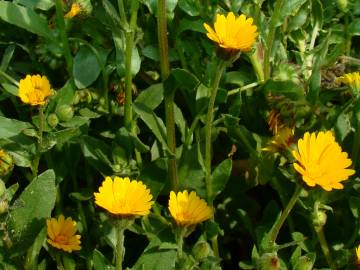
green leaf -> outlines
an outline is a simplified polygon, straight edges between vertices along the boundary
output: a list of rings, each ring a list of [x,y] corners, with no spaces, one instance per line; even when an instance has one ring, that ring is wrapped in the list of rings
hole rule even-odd
[[[34,9],[36,8],[39,9],[46,11],[53,7],[55,5],[55,1],[51,0],[16,0],[16,2],[29,8]]]
[[[40,16],[30,8],[23,7],[14,3],[5,1],[0,1],[0,18],[5,21],[11,24],[15,25],[28,31],[48,39],[53,39],[53,36],[49,29],[48,25],[47,20]]]
[[[264,94],[274,96],[284,96],[292,100],[297,101],[300,99],[304,98],[304,93],[305,95],[304,89],[300,86],[292,81],[280,81],[268,80],[264,86]]]
[[[360,36],[360,18],[356,18],[354,19],[353,19],[349,26],[349,32],[351,36]]]
[[[152,110],[143,104],[141,103],[134,103],[133,106],[134,110],[145,123],[151,130],[155,136],[159,141],[162,145],[164,149],[171,153],[170,149],[168,147],[166,137],[166,129],[164,124],[162,120],[158,117],[156,115]]]
[[[178,4],[180,8],[190,16],[198,16],[200,14],[199,7],[198,5],[193,2],[195,1],[189,0],[179,0]]]
[[[320,29],[322,28],[323,20],[323,6],[320,0],[311,0],[311,12],[313,25],[314,27],[318,27]]]
[[[92,50],[86,46],[82,46],[74,58],[73,73],[74,78],[76,86],[80,89],[86,88],[92,84],[98,77],[101,71],[101,67],[98,58]]]
[[[36,267],[38,267],[37,263],[39,254],[42,247],[42,246],[46,240],[47,235],[47,231],[45,227],[43,227],[43,228],[37,236],[34,242],[29,250],[26,258],[25,269],[39,269]]]
[[[166,269],[168,270],[175,269],[175,265],[177,253],[175,250],[159,250],[154,248],[142,254],[132,269],[135,270],[144,270],[142,269],[151,270]]]
[[[11,60],[13,56],[15,49],[16,48],[14,44],[10,44],[6,49],[4,53],[1,61],[0,70],[5,71],[6,71]]]
[[[93,261],[94,270],[105,270],[103,269],[111,270],[115,268],[108,262],[108,261],[105,257],[99,250],[95,249],[93,252],[93,257],[92,255]]]
[[[0,138],[9,138],[15,136],[19,134],[24,130],[30,128],[32,128],[32,125],[30,123],[18,121],[18,120],[6,118],[7,117],[0,116]]]
[[[281,8],[281,10],[277,25],[277,26],[281,25],[287,16],[295,16],[296,14],[304,3],[305,3],[309,0],[285,0]]]
[[[6,83],[2,83],[1,85],[7,93],[8,93],[14,96],[18,96],[18,87],[14,86],[16,85]]]
[[[230,159],[225,159],[216,167],[212,174],[212,186],[213,193],[212,195],[214,199],[218,194],[220,194],[225,187],[230,177],[232,169],[232,160]]]
[[[9,234],[13,243],[13,252],[25,252],[28,247],[32,244],[42,228],[45,226],[45,219],[49,217],[54,206],[56,197],[55,175],[53,170],[47,170],[36,178],[34,178],[30,184],[26,188],[12,206],[9,215],[9,221],[8,226]]]
[[[154,84],[149,87],[141,92],[138,96],[135,101],[137,103],[141,103],[145,105],[150,109],[153,110],[158,107],[161,103],[164,97],[164,95],[163,84],[159,83],[160,84]]]

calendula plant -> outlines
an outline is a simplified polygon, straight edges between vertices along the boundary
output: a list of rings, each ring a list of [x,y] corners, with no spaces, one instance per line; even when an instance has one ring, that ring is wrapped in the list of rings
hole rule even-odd
[[[260,269],[359,269],[360,220],[359,155],[360,150],[359,49],[359,0],[260,0],[238,1],[178,0],[60,0],[52,1],[0,0],[0,269],[170,269]]]

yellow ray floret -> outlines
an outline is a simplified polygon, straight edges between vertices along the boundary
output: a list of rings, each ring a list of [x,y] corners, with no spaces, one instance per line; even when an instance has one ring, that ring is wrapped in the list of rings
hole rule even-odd
[[[342,151],[340,146],[336,141],[331,131],[325,131],[327,132],[312,133],[306,132],[303,138],[298,140],[298,150],[294,150],[292,153],[297,161],[294,165],[295,170],[299,172],[307,185],[312,187],[319,184],[324,190],[329,191],[333,189],[343,189],[342,181],[346,180],[356,172],[351,169],[347,169],[352,163],[351,159],[349,159],[347,153]]]
[[[68,19],[72,18],[79,14],[81,12],[81,8],[80,4],[76,3],[75,3],[73,4],[72,5],[70,10],[67,14],[66,13],[64,17]]]
[[[176,223],[180,226],[189,226],[197,224],[209,219],[213,216],[213,212],[211,208],[207,204],[204,200],[199,198],[193,190],[189,195],[188,191],[183,191],[176,194],[172,190],[170,194],[169,205],[169,210]]]
[[[152,200],[152,196],[149,189],[140,181],[132,180],[131,182],[128,177],[122,178],[116,176],[113,181],[110,177],[106,177],[101,186],[98,193],[94,193],[95,199],[95,203],[108,211],[113,214],[125,217],[136,216],[143,216],[149,214],[152,206],[154,202]]]
[[[21,79],[19,83],[18,95],[23,103],[29,104],[33,106],[40,105],[44,105],[47,100],[54,92],[51,88],[50,84],[46,76],[34,75],[26,75],[25,79]]]
[[[349,86],[350,87],[354,89],[356,89],[360,91],[360,73],[358,72],[352,72],[354,73],[349,73],[345,74],[342,76],[337,78],[337,82],[342,83]]]
[[[247,18],[243,14],[236,18],[233,12],[229,12],[226,17],[223,15],[217,14],[216,19],[214,25],[214,29],[204,22],[204,26],[208,33],[207,34],[208,38],[212,40],[217,43],[221,47],[225,49],[242,51],[246,52],[250,51],[258,35],[257,31],[257,27],[253,23],[253,18]]]
[[[64,215],[59,215],[58,219],[52,218],[46,220],[47,227],[48,241],[53,247],[63,250],[70,253],[73,251],[80,250],[81,246],[80,247],[81,242],[80,240],[81,236],[76,234],[76,222],[69,217],[65,219]]]
[[[357,264],[360,265],[360,244],[355,250],[356,252]]]

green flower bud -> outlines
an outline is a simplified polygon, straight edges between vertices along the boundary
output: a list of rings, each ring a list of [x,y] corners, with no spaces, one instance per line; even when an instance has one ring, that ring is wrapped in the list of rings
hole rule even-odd
[[[315,211],[312,213],[312,217],[313,225],[316,227],[322,227],[326,224],[327,218],[327,216],[325,212],[321,210],[317,210],[319,211]]]
[[[54,128],[58,125],[59,121],[59,120],[56,114],[54,113],[52,113],[47,117],[47,121],[49,125],[53,128]]]
[[[80,5],[81,7],[81,14],[86,15],[86,16],[90,15],[93,9],[92,5],[90,0],[75,0],[74,4],[75,3],[76,3]]]
[[[276,270],[280,269],[280,261],[276,253],[264,253],[260,258],[258,261],[256,270],[257,269],[262,270]]]
[[[201,241],[196,243],[192,250],[192,254],[194,255],[195,259],[200,260],[204,259],[210,255],[211,249],[209,245],[206,241]]]
[[[340,10],[344,12],[347,12],[348,0],[337,0],[337,5]]]
[[[298,258],[295,264],[293,269],[296,270],[312,270],[314,262],[309,257],[305,256],[302,256]]]
[[[0,197],[5,193],[6,189],[5,183],[1,180],[0,181]]]
[[[3,200],[1,201],[0,202],[0,214],[6,213],[9,207],[8,201],[7,200]]]
[[[57,116],[60,120],[65,122],[71,120],[74,114],[73,108],[71,106],[67,105],[62,105],[57,108],[56,113]]]
[[[0,176],[4,176],[9,173],[12,169],[14,164],[13,162],[13,158],[7,153],[3,150],[0,150]]]

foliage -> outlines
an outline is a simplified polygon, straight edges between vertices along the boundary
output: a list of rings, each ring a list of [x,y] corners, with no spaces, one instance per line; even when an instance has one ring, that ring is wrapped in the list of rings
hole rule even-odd
[[[168,0],[164,11],[161,0],[55,0],[0,0],[0,148],[12,158],[0,158],[0,179],[0,269],[67,269],[114,269],[118,244],[116,218],[95,205],[94,196],[105,177],[128,177],[143,182],[151,192],[154,204],[149,214],[126,226],[124,267],[135,269],[355,269],[357,260],[355,250],[360,242],[360,180],[357,172],[343,183],[345,188],[328,192],[318,187],[307,187],[293,166],[295,160],[291,153],[305,133],[331,130],[343,151],[348,153],[355,171],[359,170],[360,130],[360,102],[358,90],[337,79],[347,73],[360,71],[360,0],[354,0],[219,0]],[[228,12],[252,18],[259,34],[250,52],[224,51],[208,38],[203,23],[213,26],[216,15]],[[179,229],[168,211],[169,193],[173,191],[194,191],[214,209],[214,218],[185,230]],[[56,250],[46,241],[46,219],[62,215],[77,220],[82,249],[69,254]],[[46,76],[55,92],[43,107],[22,103],[18,95],[19,80],[34,74]],[[295,133],[280,144],[276,142],[276,131],[286,127]],[[68,15],[73,3],[82,7],[79,13]],[[163,18],[168,30],[158,28]],[[283,217],[284,209],[289,209],[289,216]]]

